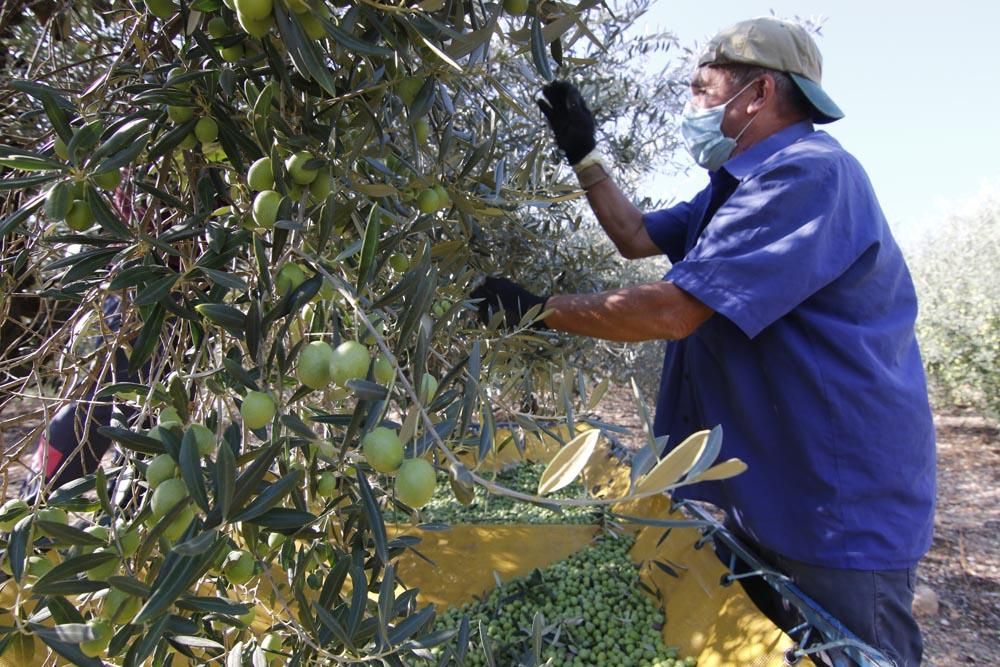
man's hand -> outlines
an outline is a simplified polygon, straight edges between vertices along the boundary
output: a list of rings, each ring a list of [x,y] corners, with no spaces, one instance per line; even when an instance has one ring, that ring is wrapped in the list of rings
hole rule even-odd
[[[470,296],[474,299],[482,299],[479,305],[479,318],[483,325],[487,325],[495,312],[504,312],[506,325],[512,328],[518,325],[526,312],[536,305],[541,305],[541,310],[545,309],[546,297],[536,295],[510,280],[503,278],[486,277],[484,283],[473,291]],[[542,320],[536,320],[531,326],[537,329],[548,329]]]
[[[564,151],[570,165],[575,165],[596,147],[594,118],[577,88],[566,81],[555,81],[542,88],[542,98],[536,100],[554,133],[557,145]]]

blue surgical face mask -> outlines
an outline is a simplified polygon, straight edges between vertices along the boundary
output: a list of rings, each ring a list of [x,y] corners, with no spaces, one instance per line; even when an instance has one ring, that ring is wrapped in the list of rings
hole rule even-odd
[[[680,129],[685,146],[697,164],[711,171],[717,170],[729,159],[736,147],[739,139],[756,117],[756,114],[734,138],[725,137],[722,130],[722,124],[726,108],[731,102],[755,82],[750,82],[723,104],[705,109],[696,109],[689,100],[685,105]]]

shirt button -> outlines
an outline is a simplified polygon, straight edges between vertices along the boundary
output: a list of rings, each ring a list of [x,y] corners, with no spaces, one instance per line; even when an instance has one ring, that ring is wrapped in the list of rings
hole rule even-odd
[[[686,424],[690,422],[690,418],[687,416],[683,416],[682,419],[682,421]]]

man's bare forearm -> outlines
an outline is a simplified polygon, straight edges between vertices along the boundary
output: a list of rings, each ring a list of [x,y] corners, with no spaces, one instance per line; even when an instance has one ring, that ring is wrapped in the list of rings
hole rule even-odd
[[[603,228],[622,256],[629,259],[645,257],[662,253],[653,243],[646,232],[641,211],[629,200],[610,177],[592,186],[587,191],[587,198],[594,213]]]
[[[547,300],[544,308],[552,313],[544,318],[545,324],[553,329],[574,334],[623,342],[633,342],[658,339],[675,340],[687,337],[714,313],[710,308],[669,282],[656,282],[591,294],[554,295]]]

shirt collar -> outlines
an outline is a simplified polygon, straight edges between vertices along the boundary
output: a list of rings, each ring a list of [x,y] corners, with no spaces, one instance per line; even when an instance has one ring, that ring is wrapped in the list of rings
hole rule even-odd
[[[772,155],[790,145],[806,135],[814,131],[812,121],[804,120],[784,128],[772,134],[743,152],[727,161],[722,168],[734,177],[741,180],[748,175],[759,165]]]

